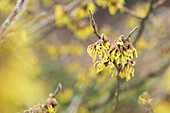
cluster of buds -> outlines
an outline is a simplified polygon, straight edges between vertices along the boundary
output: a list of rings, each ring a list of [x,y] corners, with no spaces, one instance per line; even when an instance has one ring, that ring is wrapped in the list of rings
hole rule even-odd
[[[29,108],[28,110],[24,110],[24,113],[56,113],[58,104],[57,99],[56,101],[55,97],[59,91],[60,91],[62,87],[60,83],[59,84],[57,90],[53,93],[55,94],[50,94],[48,99],[47,100],[45,104],[39,104],[32,107],[34,108]]]
[[[135,63],[134,58],[136,58],[138,57],[136,49],[135,49],[130,40],[130,37],[132,34],[138,27],[135,27],[129,34],[126,38],[124,37],[126,36],[122,35],[116,39],[113,43],[110,43],[110,41],[108,37],[103,34],[99,35],[99,33],[97,32],[94,19],[92,15],[92,13],[90,10],[91,18],[91,22],[94,29],[94,33],[98,36],[99,40],[95,43],[88,46],[87,51],[87,52],[93,59],[94,65],[97,69],[97,72],[99,72],[106,68],[109,69],[112,74],[112,76],[114,75],[118,75],[118,73],[121,78],[126,78],[127,81],[130,80],[131,76],[133,77],[134,75],[134,67]],[[99,59],[99,61],[96,61],[97,55]]]
[[[55,98],[52,97],[52,94],[50,94],[49,98],[47,100],[45,105],[43,104],[39,104],[32,107],[34,108],[29,108],[29,109],[24,111],[24,113],[56,113],[57,109],[58,102],[57,102]]]

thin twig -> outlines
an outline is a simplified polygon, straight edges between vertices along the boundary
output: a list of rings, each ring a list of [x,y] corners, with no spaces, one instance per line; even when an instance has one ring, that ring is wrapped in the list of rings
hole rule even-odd
[[[27,8],[27,7],[29,0],[25,0],[22,6],[20,13],[17,14],[15,18],[14,18],[12,23],[11,24],[4,32],[0,37],[0,38],[5,36],[14,26],[17,22],[22,16]]]
[[[116,103],[114,107],[114,113],[115,113],[117,108],[118,108],[119,101],[119,97],[120,85],[120,78],[119,74],[122,68],[122,65],[117,64],[116,60],[114,60],[113,63],[115,66],[117,70],[117,77],[116,75],[117,79],[117,90],[115,94],[116,98]]]
[[[124,13],[125,13],[131,16],[135,17],[139,19],[143,19],[144,18],[139,15],[134,11],[126,7],[124,7]]]
[[[71,11],[74,7],[75,9],[75,6],[79,5],[79,3],[83,0],[76,0],[72,2],[65,6],[65,10],[67,11]]]
[[[119,72],[118,70],[117,79],[117,90],[115,94],[116,98],[116,103],[114,107],[114,113],[116,113],[117,108],[118,108],[119,103],[119,99],[120,85],[120,81]]]
[[[59,82],[58,87],[54,93],[52,94],[52,98],[54,98],[62,88],[61,82],[60,84]]]
[[[135,27],[135,28],[131,30],[124,40],[125,43],[128,39],[129,38],[130,38],[133,33],[138,29],[138,26]]]
[[[115,59],[113,62],[113,63],[115,66],[118,72],[119,70],[120,72],[120,68],[117,63]]]
[[[44,11],[39,14],[34,18],[23,26],[20,28],[23,29],[28,28],[34,24],[38,21],[43,17],[47,15],[47,12]]]
[[[24,1],[25,0],[18,0],[15,7],[8,17],[7,18],[2,25],[0,29],[0,36],[3,34],[7,27],[18,13],[20,8],[22,5]],[[2,38],[2,37],[1,36],[1,38]]]
[[[159,1],[153,4],[152,7],[154,9],[158,8],[160,6],[165,2],[167,1],[165,0],[159,0]]]
[[[90,18],[91,24],[94,30],[94,32],[99,39],[101,39],[101,37],[97,30],[96,23],[95,25],[95,20],[93,16],[93,14],[91,10],[89,10],[90,14]]]
[[[56,17],[55,18],[55,14],[53,14],[49,16],[43,20],[36,24],[32,27],[30,28],[32,32],[33,31],[35,30],[36,31],[40,31],[38,30],[42,29],[48,25],[54,22]],[[73,9],[75,7],[81,3],[81,0],[76,0],[72,2],[65,6],[64,9],[67,13]]]

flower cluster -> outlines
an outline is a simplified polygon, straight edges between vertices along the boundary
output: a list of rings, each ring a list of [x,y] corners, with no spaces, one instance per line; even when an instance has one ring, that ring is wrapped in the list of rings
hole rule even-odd
[[[109,9],[110,14],[114,15],[115,14],[117,10],[123,11],[124,10],[123,7],[124,3],[125,4],[124,0],[96,0],[97,5],[98,5],[104,8],[108,7]]]
[[[49,98],[47,98],[47,100],[45,104],[40,104],[36,105],[32,108],[27,109],[29,110],[24,110],[24,113],[56,113],[58,104],[57,99],[56,101],[55,97],[62,88],[62,86],[60,82],[58,86],[58,87],[54,93],[53,94],[49,94]]]
[[[149,92],[143,92],[139,97],[138,101],[139,103],[140,104],[144,106],[146,108],[150,110],[152,109],[155,104],[156,106],[155,101],[152,97],[151,99],[150,95],[147,93]]]
[[[133,78],[134,74],[134,64],[135,66],[134,55],[137,59],[137,52],[136,50],[131,43],[129,38],[128,37],[128,42],[123,35],[122,35],[115,40],[114,43],[110,43],[110,40],[103,34],[99,37],[101,37],[96,43],[89,45],[87,49],[87,53],[93,58],[94,65],[97,69],[97,72],[99,72],[106,68],[107,69],[112,73],[112,76],[119,73],[119,76],[122,78],[126,78],[127,81],[131,79],[131,75]],[[98,56],[99,61],[96,61],[97,57]]]

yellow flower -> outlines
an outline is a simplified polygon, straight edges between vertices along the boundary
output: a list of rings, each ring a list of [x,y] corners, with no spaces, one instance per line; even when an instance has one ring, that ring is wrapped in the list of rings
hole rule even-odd
[[[56,111],[52,106],[51,104],[49,107],[48,105],[46,111],[48,111],[50,113],[56,113],[57,109]]]
[[[119,40],[115,40],[114,44],[115,42],[115,45],[123,45],[123,41]]]
[[[151,98],[149,98],[149,94],[146,92],[145,92],[141,95],[140,95],[138,100],[139,104],[144,104],[142,105],[149,104],[151,105],[152,104],[154,100]]]
[[[97,54],[98,54],[100,60],[102,60],[106,58],[107,58],[107,54],[106,53],[109,43],[108,42],[104,43],[105,42],[100,39],[99,41],[98,41],[94,44],[89,45],[87,49],[87,53],[93,58],[93,62],[97,61],[96,60]]]
[[[56,18],[55,21],[58,26],[61,26],[66,24],[70,22],[68,21],[70,21],[68,16],[64,10],[63,6],[61,5],[57,5],[55,9],[55,14]]]
[[[56,58],[58,55],[58,48],[53,45],[49,45],[46,47],[48,54],[49,54],[51,58]]]
[[[124,70],[120,72],[119,76],[122,78],[125,78],[126,77],[126,81],[129,81],[131,79],[131,76],[134,77],[134,68],[128,65],[125,65]],[[131,76],[130,75],[131,75]]]
[[[80,19],[87,17],[88,17],[89,13],[89,9],[93,12],[95,12],[96,7],[95,6],[93,2],[89,2],[86,4],[84,4],[84,6],[78,8],[73,11],[73,17],[79,20]]]
[[[78,113],[89,113],[88,109],[83,106],[82,106],[75,112]]]
[[[134,58],[133,55],[135,55],[136,58],[138,58],[137,52],[135,48],[134,47],[132,48],[127,50],[127,56],[132,59]],[[133,53],[134,53],[134,54],[133,54]]]
[[[67,103],[72,99],[73,95],[73,90],[70,88],[65,89],[62,93],[61,91],[60,94],[58,96],[60,101],[64,103]]]
[[[97,5],[102,6],[100,7],[106,8],[107,6],[107,0],[96,0]]]
[[[80,28],[78,28],[75,30],[74,31],[75,35],[80,39],[84,40],[88,38],[87,37],[93,33],[91,26],[84,26]]]
[[[96,47],[92,44],[90,45],[89,45],[87,49],[87,53],[93,58],[93,62],[97,61],[96,60],[97,52],[96,51]]]
[[[101,71],[105,68],[104,62],[98,61],[94,63],[94,67],[95,66],[97,70],[96,71],[97,73]]]
[[[96,67],[96,72],[99,72],[104,70],[105,69],[109,70],[112,76],[112,77],[119,72],[119,76],[122,78],[126,78],[126,81],[130,80],[132,76],[133,78],[134,76],[134,69],[135,61],[133,61],[133,56],[135,55],[136,59],[138,56],[137,57],[137,52],[136,50],[130,42],[124,44],[123,39],[124,41],[124,36],[122,35],[115,40],[113,44],[110,44],[110,40],[103,34],[102,34],[100,39],[95,43],[88,46],[87,51],[87,52],[93,59],[95,69]],[[99,61],[95,62],[98,55],[99,59]],[[119,68],[121,69],[118,69]]]
[[[123,6],[125,2],[123,1],[125,0],[96,0],[96,4],[102,7],[103,8],[104,8],[108,7],[109,9],[110,14],[113,15],[115,14],[117,10],[120,10],[122,13],[124,11]]]

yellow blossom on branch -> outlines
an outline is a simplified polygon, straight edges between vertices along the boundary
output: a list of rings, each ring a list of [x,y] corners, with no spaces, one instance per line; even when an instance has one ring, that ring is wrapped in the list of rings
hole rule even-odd
[[[122,35],[115,40],[114,43],[110,43],[110,41],[108,37],[103,34],[101,35],[97,32],[94,19],[92,16],[92,14],[91,10],[90,10],[92,26],[94,30],[94,33],[98,36],[99,40],[93,44],[89,45],[87,48],[87,53],[93,58],[94,66],[96,67],[96,71],[99,72],[105,69],[108,69],[112,75],[117,74],[119,75],[116,75],[122,78],[126,78],[127,81],[131,79],[131,77],[134,77],[134,69],[135,63],[134,58],[136,58],[138,57],[136,49],[134,47],[130,41],[130,38],[131,34],[139,27],[135,27],[129,34],[126,38],[124,37],[126,36]],[[99,59],[99,61],[95,61],[97,60],[95,59]],[[98,58],[97,57],[98,55]]]

